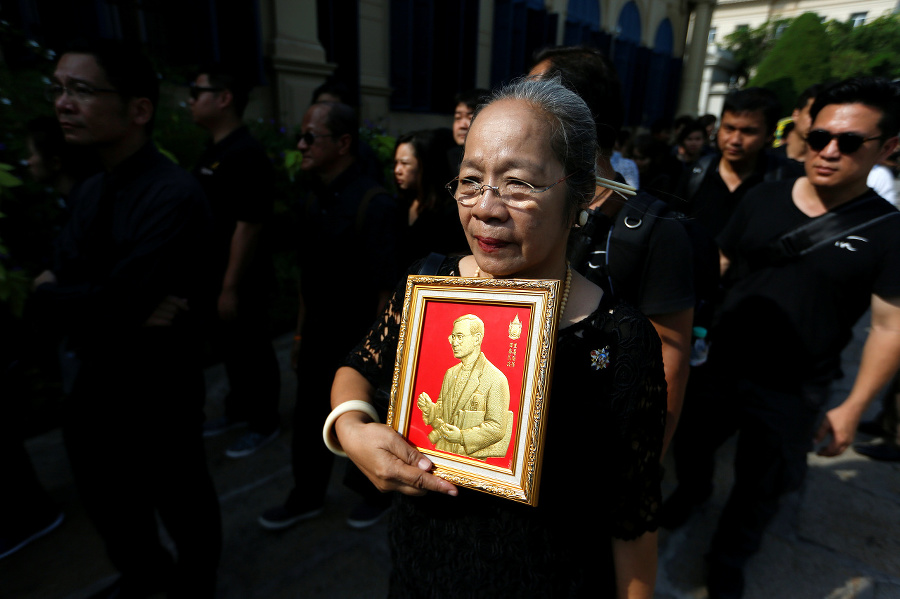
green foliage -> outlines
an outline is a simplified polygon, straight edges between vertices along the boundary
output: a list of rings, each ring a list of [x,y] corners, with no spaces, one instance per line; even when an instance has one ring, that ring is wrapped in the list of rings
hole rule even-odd
[[[382,166],[385,181],[394,181],[393,168],[394,152],[396,144],[396,139],[385,132],[384,129],[370,121],[366,120],[363,127],[360,130],[360,140],[368,144],[373,150],[379,162]]]
[[[22,185],[22,180],[11,173],[15,168],[10,164],[0,163],[0,197],[2,197],[7,189],[20,186]]]
[[[825,28],[815,13],[805,13],[792,21],[760,64],[756,74],[748,83],[752,86],[760,86],[769,88],[777,94],[784,109],[792,107],[799,93],[810,85],[824,81],[831,76],[830,57],[831,43]]]
[[[830,21],[823,25],[814,13],[806,13],[794,19],[781,19],[767,22],[755,29],[742,29],[725,36],[722,46],[733,54],[738,66],[737,75],[753,85],[763,85],[777,92],[787,108],[792,105],[799,93],[809,85],[832,79],[842,79],[854,76],[877,76],[892,79],[900,79],[900,15],[886,15],[854,28],[852,21]],[[780,27],[784,30],[781,38],[775,38]]]
[[[833,75],[838,78],[863,75],[883,77],[893,79],[900,77],[900,15],[885,15],[861,26],[853,27],[851,22],[842,23],[834,21],[829,22],[827,26],[829,36],[832,41],[832,63]]]
[[[768,21],[757,28],[741,28],[724,37],[723,47],[731,52],[737,65],[737,76],[744,81],[748,80],[752,72],[760,63],[773,46],[776,40],[776,33],[779,27],[791,23],[787,18],[773,21]]]

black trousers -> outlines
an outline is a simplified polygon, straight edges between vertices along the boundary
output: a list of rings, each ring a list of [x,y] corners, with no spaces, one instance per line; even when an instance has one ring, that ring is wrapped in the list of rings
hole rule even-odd
[[[279,425],[280,369],[272,343],[268,311],[268,295],[260,293],[241,293],[237,319],[228,323],[217,319],[213,325],[217,344],[229,379],[230,391],[225,400],[225,416],[232,420],[248,422],[250,430],[262,434],[268,434],[275,430]]]
[[[26,420],[26,408],[29,397],[13,377],[5,376],[0,371],[0,389],[4,389],[0,404],[0,480],[4,489],[0,496],[0,536],[16,537],[22,531],[32,532],[37,524],[46,524],[47,515],[57,515],[58,508],[40,483],[32,462],[24,444],[23,430]]]
[[[777,511],[780,495],[798,488],[805,477],[807,454],[812,448],[812,440],[820,411],[827,401],[829,385],[820,383],[801,384],[789,389],[776,389],[736,376],[712,360],[705,365],[692,369],[683,411],[673,445],[675,468],[680,488],[699,499],[708,495],[712,489],[715,450],[735,432],[739,434],[734,467],[735,483],[721,517],[712,543],[710,558],[739,566],[758,550],[765,528]]]
[[[198,362],[189,345],[165,331],[142,333],[127,350],[86,356],[64,410],[63,434],[77,487],[88,514],[103,539],[111,561],[121,573],[126,596],[138,597],[165,589],[170,597],[213,597],[222,542],[221,520],[217,496],[208,470],[201,432],[204,385]],[[177,556],[173,556],[160,544],[157,514],[175,544]]]
[[[286,503],[286,508],[297,513],[323,506],[335,458],[324,444],[322,433],[325,421],[331,410],[330,397],[331,389],[338,366],[362,336],[361,326],[351,327],[351,333],[338,334],[334,329],[314,324],[305,328],[297,367],[297,400],[293,417],[292,463],[295,485]],[[361,494],[369,503],[389,503],[389,498],[381,494],[354,465],[350,462],[344,482],[348,487]],[[340,321],[335,319],[318,319],[326,324]]]

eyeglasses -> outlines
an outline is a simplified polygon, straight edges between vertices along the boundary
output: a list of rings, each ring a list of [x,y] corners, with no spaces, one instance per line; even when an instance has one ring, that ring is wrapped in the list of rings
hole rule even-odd
[[[572,172],[549,186],[538,188],[528,182],[512,178],[502,182],[497,186],[493,186],[482,183],[470,178],[464,178],[456,177],[444,186],[453,198],[461,205],[465,207],[472,207],[478,202],[480,197],[488,190],[493,191],[504,204],[511,206],[519,205],[535,200],[534,196],[547,191],[570,177]]]
[[[224,90],[224,88],[218,87],[207,87],[191,84],[189,87],[189,92],[190,96],[193,100],[197,100],[202,93],[207,92],[219,92]]]
[[[65,94],[71,99],[79,103],[87,103],[91,101],[100,93],[106,93],[121,94],[118,90],[107,88],[100,88],[91,86],[84,83],[76,82],[69,87],[58,84],[52,84],[46,87],[44,93],[45,99],[50,102],[55,102]]]
[[[461,333],[453,333],[448,336],[448,341],[453,344],[454,340],[461,343],[465,338],[472,335],[468,335]]]
[[[878,139],[883,139],[884,135],[874,136],[866,138],[856,133],[848,132],[834,134],[826,130],[821,129],[817,129],[809,132],[806,138],[808,146],[814,151],[819,152],[829,145],[832,139],[837,139],[838,150],[844,155],[848,155],[857,151],[865,142]]]
[[[312,132],[308,131],[298,135],[298,143],[301,141],[305,142],[307,146],[312,146],[317,138],[330,137],[334,137],[334,134],[313,134]]]

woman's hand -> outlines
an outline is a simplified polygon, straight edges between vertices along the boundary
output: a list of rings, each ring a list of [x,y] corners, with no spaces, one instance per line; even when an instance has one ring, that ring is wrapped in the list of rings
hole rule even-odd
[[[454,485],[432,474],[433,464],[430,460],[405,441],[400,435],[388,426],[370,421],[367,415],[361,412],[353,411],[341,415],[335,423],[335,432],[342,447],[350,458],[381,492],[396,491],[409,495],[423,495],[427,491],[434,491],[454,496],[459,492]]]

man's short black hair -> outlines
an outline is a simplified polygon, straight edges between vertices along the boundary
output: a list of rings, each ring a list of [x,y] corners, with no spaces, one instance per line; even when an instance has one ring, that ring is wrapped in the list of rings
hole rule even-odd
[[[798,97],[793,108],[798,111],[803,110],[810,99],[815,99],[819,93],[828,87],[828,83],[817,83],[806,88]]]
[[[350,154],[355,157],[358,156],[359,138],[359,121],[356,112],[348,105],[343,103],[327,102],[321,102],[316,104],[329,107],[325,120],[325,124],[335,139],[347,134],[351,136]]]
[[[778,121],[781,115],[781,106],[776,94],[771,90],[760,87],[752,87],[741,90],[733,91],[726,96],[723,108],[723,113],[730,112],[736,114],[759,111],[763,113],[768,134],[773,134],[776,130]]]
[[[486,98],[490,95],[490,91],[486,89],[477,88],[457,93],[454,99],[454,109],[460,104],[465,104],[472,112],[476,109],[478,105],[484,102]]]
[[[676,117],[673,123],[673,128],[679,130],[684,127],[695,122],[696,120],[693,116],[685,114],[680,116]]]
[[[326,94],[338,99],[339,102],[351,105],[351,93],[349,87],[343,81],[329,77],[326,81],[314,89],[312,96],[312,103],[319,103],[320,96]]]
[[[814,121],[818,114],[825,106],[833,104],[846,104],[859,103],[881,111],[882,115],[877,126],[885,137],[892,137],[897,135],[900,130],[900,89],[898,85],[886,79],[871,77],[859,77],[844,80],[829,87],[818,94],[810,110],[810,116]]]
[[[698,132],[702,134],[704,141],[707,139],[706,128],[699,120],[692,119],[681,128],[678,133],[675,140],[677,145],[681,145],[691,133]]]
[[[85,54],[93,56],[98,64],[103,70],[107,79],[113,88],[118,91],[125,100],[136,98],[147,98],[153,106],[153,116],[144,128],[148,134],[152,132],[159,101],[159,77],[150,60],[138,45],[116,40],[99,39],[90,41],[79,40],[69,45],[63,53]]]
[[[599,49],[584,46],[546,48],[537,52],[534,58],[534,66],[545,61],[550,61],[550,67],[542,77],[547,79],[558,74],[564,86],[580,96],[590,109],[595,121],[598,145],[603,152],[607,154],[613,149],[617,135],[624,122],[624,106],[620,81],[612,63]]]
[[[716,116],[712,114],[705,114],[697,119],[704,127],[715,124],[718,120]]]
[[[232,104],[238,118],[242,118],[249,100],[250,91],[253,87],[249,77],[234,66],[224,63],[214,63],[201,66],[196,75],[206,74],[209,80],[210,87],[226,89],[230,91],[233,99]]]

